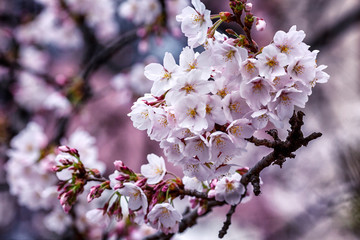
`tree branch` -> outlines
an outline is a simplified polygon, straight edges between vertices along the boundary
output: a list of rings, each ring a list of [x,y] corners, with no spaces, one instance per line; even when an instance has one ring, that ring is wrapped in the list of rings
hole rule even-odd
[[[311,49],[320,49],[327,45],[336,40],[336,38],[342,34],[355,24],[360,22],[360,6],[357,6],[350,11],[341,18],[334,23],[325,28],[321,31],[318,31],[316,36],[307,43],[311,46]]]
[[[232,205],[228,212],[226,216],[226,220],[223,224],[223,226],[218,235],[219,238],[223,238],[227,233],[228,229],[231,224],[231,220],[232,216],[235,212],[237,205]]]
[[[88,80],[93,73],[104,64],[108,61],[119,51],[128,44],[137,39],[137,35],[136,33],[137,29],[134,29],[123,34],[117,39],[115,40],[107,46],[90,60],[90,62],[86,65],[84,69],[81,73],[80,76],[84,81],[88,81]]]
[[[307,146],[309,142],[321,136],[321,133],[313,133],[308,136],[304,138],[301,128],[304,123],[303,121],[304,113],[300,111],[298,113],[294,113],[290,120],[291,128],[285,141],[281,141],[278,137],[276,131],[268,131],[267,133],[273,137],[274,141],[269,143],[269,142],[262,140],[258,140],[253,138],[247,140],[256,144],[268,146],[274,149],[274,151],[264,157],[252,168],[248,172],[242,176],[241,183],[246,187],[250,183],[254,186],[254,193],[256,196],[261,193],[260,188],[260,172],[264,169],[272,164],[276,164],[282,167],[282,165],[285,161],[286,158],[293,158],[296,156],[292,153],[298,149],[303,146]],[[264,141],[267,145],[261,144]]]

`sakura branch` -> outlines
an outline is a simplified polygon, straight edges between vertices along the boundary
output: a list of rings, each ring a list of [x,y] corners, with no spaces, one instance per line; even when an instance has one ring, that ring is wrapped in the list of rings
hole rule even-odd
[[[9,171],[16,178],[17,156],[30,151],[33,155],[27,166],[38,175],[35,162],[47,163],[44,172],[49,173],[49,165],[54,164],[53,170],[60,181],[58,185],[58,198],[64,211],[76,216],[81,201],[101,203],[85,214],[100,223],[105,236],[116,238],[129,237],[130,232],[145,223],[153,234],[142,235],[149,239],[169,239],[178,232],[182,232],[196,224],[198,218],[206,216],[217,206],[229,205],[223,226],[219,226],[219,238],[226,235],[236,208],[253,195],[249,189],[251,184],[255,196],[259,195],[262,170],[272,165],[282,166],[287,159],[296,157],[294,152],[322,135],[314,132],[306,137],[302,131],[304,113],[297,109],[304,108],[315,85],[329,81],[329,75],[323,71],[327,66],[317,64],[317,51],[309,51],[310,47],[304,43],[305,33],[293,26],[287,31],[277,31],[268,45],[259,47],[253,38],[251,30],[262,31],[266,26],[264,19],[253,14],[253,5],[245,0],[229,0],[231,12],[211,13],[200,0],[191,0],[192,6],[182,6],[185,1],[177,1],[172,5],[172,1],[126,0],[121,3],[118,10],[121,17],[131,20],[139,28],[125,33],[111,41],[103,47],[99,37],[103,25],[98,18],[91,20],[93,8],[84,9],[75,1],[61,0],[51,4],[46,1],[48,18],[55,18],[54,11],[64,11],[71,19],[61,19],[63,34],[77,28],[73,41],[63,42],[65,46],[79,44],[81,33],[83,42],[88,40],[85,51],[86,63],[79,74],[63,81],[56,79],[65,90],[66,99],[59,108],[64,110],[53,139],[49,141],[40,126],[32,122],[11,145]],[[104,166],[96,162],[97,154],[93,138],[80,130],[77,137],[64,142],[63,137],[71,119],[66,117],[69,111],[74,111],[93,96],[89,82],[92,74],[111,59],[116,53],[139,37],[141,38],[142,50],[146,49],[144,42],[149,35],[174,31],[179,26],[186,37],[188,46],[184,47],[178,57],[167,51],[161,63],[150,63],[144,67],[143,74],[152,85],[150,92],[137,99],[128,115],[137,129],[146,131],[149,137],[159,143],[165,157],[149,154],[147,164],[142,165],[139,174],[119,160],[114,161],[114,172],[107,177],[104,173]],[[247,150],[248,144],[269,147],[273,151],[249,168],[243,154]],[[225,22],[238,24],[243,31],[239,34],[232,29],[225,30],[229,35],[221,34],[216,30]],[[190,206],[182,215],[177,206],[177,200],[187,201]],[[170,173],[165,165],[166,161],[178,167],[179,174]],[[286,132],[285,126],[288,122],[290,126],[286,140],[280,139],[278,132]],[[46,207],[46,201],[31,204],[33,208]],[[58,148],[56,157],[51,153],[55,151],[52,145],[61,142],[62,146]],[[15,188],[16,193],[26,199],[20,190]],[[37,139],[36,144],[31,142],[31,136]],[[199,52],[197,46],[203,46],[204,50]],[[19,71],[26,69],[16,65]],[[28,83],[32,78],[25,75]],[[41,103],[46,98],[38,98]]]

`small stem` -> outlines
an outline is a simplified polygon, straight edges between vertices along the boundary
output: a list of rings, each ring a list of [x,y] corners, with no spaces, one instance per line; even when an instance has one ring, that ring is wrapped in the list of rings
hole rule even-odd
[[[215,19],[220,18],[220,16],[218,13],[217,15],[213,14],[215,15],[210,15],[210,19]]]
[[[102,177],[103,178],[88,178],[87,181],[91,181],[102,182],[109,181],[107,179]]]

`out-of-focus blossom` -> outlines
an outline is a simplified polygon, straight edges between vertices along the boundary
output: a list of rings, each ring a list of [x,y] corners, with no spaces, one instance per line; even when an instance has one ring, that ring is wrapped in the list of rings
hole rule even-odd
[[[174,207],[173,207],[168,203],[162,203],[160,204],[156,204],[151,210],[148,215],[148,219],[150,223],[153,227],[162,231],[166,234],[170,233],[174,233],[178,231],[179,225],[180,220],[181,222],[182,216]]]

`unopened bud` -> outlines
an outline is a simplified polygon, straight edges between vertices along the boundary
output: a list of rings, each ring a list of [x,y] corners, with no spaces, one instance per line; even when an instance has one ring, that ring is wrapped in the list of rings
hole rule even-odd
[[[250,12],[252,9],[252,3],[246,3],[245,7],[245,11]]]
[[[57,172],[61,169],[57,166],[53,166],[51,169],[51,171],[56,172]]]
[[[147,178],[142,178],[144,179],[139,180],[136,182],[136,186],[140,187],[140,188],[146,184]]]
[[[256,23],[256,30],[258,31],[262,31],[266,28],[266,24],[265,20],[261,18],[257,18]]]
[[[74,163],[68,159],[62,158],[64,159],[59,159],[59,162],[63,165],[71,165]]]
[[[164,192],[166,192],[169,188],[169,186],[168,185],[164,185],[161,191]]]
[[[99,170],[94,168],[95,169],[91,169],[91,172],[94,177],[100,178],[101,176],[101,174]]]
[[[213,189],[215,188],[218,181],[217,179],[213,179],[210,184],[210,188]]]
[[[213,189],[209,191],[208,194],[208,198],[214,198],[215,196],[215,190]]]
[[[243,167],[245,168],[240,168],[235,171],[240,174],[242,176],[248,172],[249,170],[249,168],[247,167]]]
[[[229,34],[235,36],[237,36],[236,32],[232,29],[226,29],[225,31]]]
[[[70,149],[68,146],[62,145],[63,146],[59,146],[58,149],[58,150],[62,152],[67,153],[71,150]]]
[[[200,216],[204,214],[207,210],[207,206],[202,206],[198,208],[197,211],[198,215]]]
[[[221,20],[225,22],[229,22],[231,21],[230,19],[232,15],[230,12],[220,12],[219,15]]]
[[[124,166],[123,162],[121,160],[117,160],[115,161],[114,162],[114,166],[116,170],[120,171],[120,168]]]

